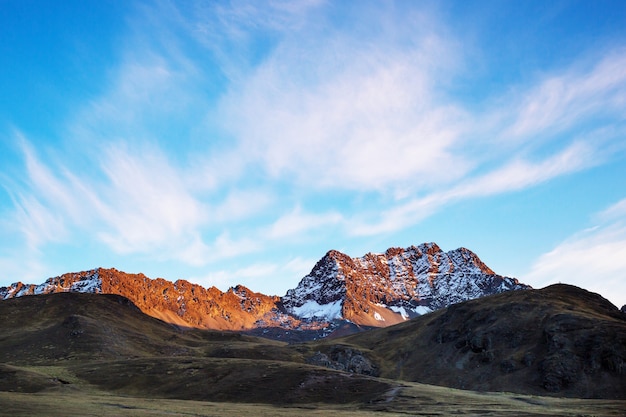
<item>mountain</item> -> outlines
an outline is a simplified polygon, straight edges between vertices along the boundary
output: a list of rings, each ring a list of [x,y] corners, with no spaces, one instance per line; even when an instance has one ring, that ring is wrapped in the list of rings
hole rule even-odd
[[[531,288],[514,279],[497,275],[480,260],[477,255],[465,248],[444,253],[435,243],[426,243],[416,247],[388,249],[384,254],[368,254],[360,258],[352,258],[338,251],[329,251],[301,281],[296,288],[290,289],[284,297],[268,296],[238,285],[223,292],[214,287],[208,288],[182,280],[171,282],[160,278],[151,279],[142,274],[131,274],[112,269],[102,268],[50,278],[40,285],[16,283],[0,289],[0,300],[24,296],[66,292],[117,294],[128,298],[146,314],[180,326],[209,329],[242,331],[271,338],[295,341],[352,333],[368,327],[385,327],[458,302],[506,291]]]
[[[300,326],[300,320],[278,311],[277,307],[280,297],[266,295],[254,292],[243,286],[231,287],[225,293],[214,287],[207,288],[182,280],[171,282],[161,278],[151,279],[142,274],[132,274],[112,269],[97,268],[93,270],[66,274],[50,278],[40,285],[16,283],[10,286],[0,288],[0,299],[7,299],[29,295],[35,295],[65,292],[117,294],[128,298],[145,313],[161,320],[185,327],[225,330],[245,330],[271,323],[276,326],[295,327]]]
[[[626,398],[626,315],[601,296],[570,285],[557,284],[539,290],[513,291],[463,302],[394,326],[367,331],[340,339],[316,342],[310,347],[309,362],[332,367],[337,359],[357,350],[379,370],[382,377],[480,391],[503,391],[537,395],[588,398]]]
[[[359,325],[378,327],[383,327],[401,322],[407,319],[463,301],[512,290],[518,290],[531,288],[515,279],[497,275],[480,260],[477,255],[464,247],[447,253],[434,243],[426,243],[416,247],[388,249],[384,254],[368,254],[359,258],[352,258],[338,251],[330,251],[316,264],[311,273],[303,278],[296,288],[289,290],[281,301],[289,313],[302,318],[316,318],[330,320],[343,318]]]

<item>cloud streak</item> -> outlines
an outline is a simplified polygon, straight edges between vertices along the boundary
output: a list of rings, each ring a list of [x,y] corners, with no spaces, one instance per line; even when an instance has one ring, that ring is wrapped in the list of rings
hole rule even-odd
[[[177,241],[180,236],[190,233],[206,222],[203,204],[186,190],[185,181],[176,170],[171,167],[164,155],[148,150],[142,152],[141,159],[123,149],[115,147],[108,149],[101,167],[108,181],[108,185],[100,192],[104,195],[95,206],[107,229],[99,234],[101,239],[117,251],[124,253],[146,251],[154,245],[161,246],[172,240]]]
[[[443,206],[466,199],[485,197],[498,194],[517,191],[545,182],[557,177],[584,169],[599,162],[595,157],[595,151],[593,147],[585,143],[577,142],[557,154],[537,162],[516,159],[484,175],[468,179],[448,189],[436,192],[399,204],[383,213],[375,223],[357,222],[349,227],[352,233],[357,236],[365,236],[393,232],[412,225],[431,215]]]
[[[23,149],[28,174],[26,187],[18,198],[19,209],[15,219],[24,231],[31,246],[38,246],[66,237],[76,229],[89,230],[114,250],[121,253],[147,252],[180,240],[184,235],[192,233],[205,222],[203,204],[186,191],[183,178],[171,167],[166,158],[157,151],[145,150],[140,158],[121,147],[106,147],[101,154],[98,172],[103,175],[104,180],[100,182],[91,176],[81,176],[63,164],[49,168],[27,144]]]
[[[580,124],[581,120],[585,121],[594,116],[605,117],[609,114],[623,118],[623,112],[626,101],[626,60],[625,49],[618,49],[604,57],[592,68],[586,71],[573,69],[561,74],[550,76],[525,94],[516,109],[517,118],[505,134],[507,136],[526,138],[533,135],[559,132]]]
[[[344,220],[341,215],[337,213],[333,213],[315,214],[303,212],[299,205],[294,210],[278,219],[270,226],[267,236],[272,239],[298,238],[302,239],[305,234],[315,229],[331,227],[340,223]]]
[[[539,257],[533,265],[529,273],[521,278],[535,287],[541,287],[560,282],[579,286],[602,295],[606,297],[618,307],[626,304],[626,236],[626,198],[611,206],[597,216],[601,221],[596,225],[571,236],[559,244],[555,248]]]

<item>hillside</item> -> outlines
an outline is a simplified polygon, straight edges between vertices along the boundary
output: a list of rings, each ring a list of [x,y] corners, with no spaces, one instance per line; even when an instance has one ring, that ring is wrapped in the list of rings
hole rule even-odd
[[[460,303],[398,325],[349,336],[338,340],[318,342],[310,351],[317,350],[326,356],[313,361],[321,364],[348,351],[358,350],[379,367],[382,377],[481,391],[504,391],[538,395],[550,395],[585,398],[626,398],[626,315],[601,296],[572,286],[561,284],[538,290],[514,291]]]
[[[141,358],[159,356],[226,356],[225,351],[236,352],[241,349],[251,351],[257,348],[269,358],[284,359],[286,350],[282,349],[285,343],[224,331],[198,330],[190,328],[182,329],[145,314],[129,300],[118,295],[102,294],[60,293],[31,297],[23,297],[7,300],[0,304],[0,362],[28,365],[61,361],[104,360],[126,358]],[[251,352],[244,356],[254,356]],[[226,343],[229,349],[223,349]]]
[[[86,384],[113,393],[161,398],[278,403],[325,401],[339,403],[365,400],[365,396],[381,395],[398,384],[357,375],[350,375],[305,364],[302,354],[283,343],[242,335],[238,333],[200,330],[183,330],[146,315],[125,298],[113,295],[62,293],[12,299],[0,304],[0,357],[0,391],[35,392],[67,386],[79,387]],[[333,387],[344,387],[336,393]],[[56,373],[51,377],[45,375],[50,372]],[[325,383],[318,387],[316,381]]]

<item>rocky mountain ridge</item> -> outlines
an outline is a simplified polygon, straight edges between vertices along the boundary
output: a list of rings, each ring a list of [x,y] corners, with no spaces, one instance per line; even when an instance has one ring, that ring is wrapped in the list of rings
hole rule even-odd
[[[215,287],[206,288],[185,280],[169,281],[161,278],[151,279],[142,274],[132,274],[112,269],[98,268],[93,270],[66,274],[50,278],[40,285],[16,283],[9,287],[0,288],[0,299],[6,299],[23,296],[67,292],[96,293],[121,295],[129,299],[146,314],[183,327],[190,327],[223,330],[245,330],[260,326],[265,322],[278,326],[306,328],[306,324],[301,323],[293,317],[280,312],[276,307],[281,297],[260,294],[240,285],[230,288],[224,292]]]
[[[446,253],[436,243],[427,243],[403,249],[391,248],[382,254],[369,253],[359,258],[352,258],[337,251],[330,251],[318,262],[309,275],[305,276],[296,288],[289,290],[282,300],[287,311],[299,317],[330,320],[342,317],[360,325],[384,327],[463,301],[506,291],[531,288],[515,279],[498,275],[481,261],[476,254],[463,247]]]
[[[183,327],[242,331],[273,338],[296,340],[324,337],[334,332],[352,333],[362,327],[385,327],[458,302],[506,291],[531,288],[514,279],[497,275],[480,260],[477,255],[465,248],[444,252],[433,242],[407,248],[392,248],[381,254],[368,254],[359,258],[352,258],[338,251],[329,251],[301,281],[283,297],[263,295],[240,285],[223,292],[215,287],[206,288],[183,280],[172,282],[160,278],[151,279],[142,274],[131,274],[112,269],[102,268],[50,278],[40,285],[16,283],[0,289],[0,299],[60,292],[72,292],[117,294],[128,298],[146,314]]]

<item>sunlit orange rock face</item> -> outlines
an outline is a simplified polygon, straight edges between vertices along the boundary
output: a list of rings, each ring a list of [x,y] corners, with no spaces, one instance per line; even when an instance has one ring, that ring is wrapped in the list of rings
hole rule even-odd
[[[154,280],[146,277],[141,274],[128,274],[112,269],[100,269],[99,273],[102,284],[102,292],[122,295],[130,299],[143,311],[148,314],[166,321],[186,326],[226,330],[238,330],[254,328],[254,323],[263,318],[276,307],[279,297],[256,293],[242,286],[235,287],[223,292],[215,287],[205,288],[199,285],[183,280],[172,282],[159,278]]]
[[[254,292],[243,286],[237,286],[223,292],[215,287],[206,288],[183,280],[172,282],[160,278],[151,279],[142,274],[131,274],[112,269],[99,268],[95,270],[64,274],[58,277],[48,279],[43,285],[25,285],[21,283],[14,284],[11,292],[7,292],[2,298],[18,296],[74,291],[116,294],[126,297],[145,313],[162,320],[182,326],[223,330],[244,330],[267,325],[297,325],[300,321],[279,312],[277,307],[280,297],[266,295]]]

